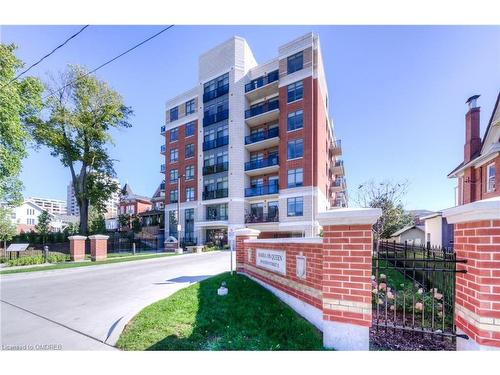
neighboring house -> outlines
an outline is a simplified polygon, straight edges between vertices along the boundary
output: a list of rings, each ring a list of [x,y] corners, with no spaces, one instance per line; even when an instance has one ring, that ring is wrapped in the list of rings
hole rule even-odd
[[[449,248],[453,247],[453,230],[454,228],[452,224],[448,224],[446,218],[443,217],[441,212],[436,212],[429,215],[425,216],[421,218],[424,222],[425,239],[425,243],[433,247],[436,246],[438,247]]]
[[[159,171],[165,176],[165,238],[177,235],[178,222],[185,237],[196,237],[199,243],[220,241],[227,242],[228,229],[247,227],[261,230],[261,237],[315,236],[319,234],[320,227],[316,219],[317,213],[335,207],[347,207],[346,181],[343,162],[338,158],[342,153],[341,141],[336,138],[333,123],[329,115],[331,106],[318,34],[309,33],[279,47],[275,57],[261,65],[257,63],[245,39],[235,36],[199,56],[197,82],[195,87],[167,101],[165,124],[160,129],[164,138],[160,150],[165,159]],[[180,217],[177,219],[177,201],[180,201]]]
[[[422,217],[433,213],[433,212],[428,210],[422,209],[418,209],[420,210],[411,210],[407,211],[408,213],[409,214],[413,216],[415,226],[416,225],[424,225],[424,223],[421,219]]]
[[[150,198],[136,194],[132,190],[129,184],[127,182],[122,189],[120,198],[119,203],[119,215],[128,215],[132,216],[151,209],[152,205]]]
[[[500,92],[499,94],[484,136],[482,140],[480,134],[480,109],[477,105],[477,100],[479,95],[472,96],[467,101],[469,109],[465,117],[465,135],[464,160],[447,176],[450,178],[457,178],[458,182],[456,190],[456,205],[461,205],[484,199],[500,196],[500,189],[499,185],[500,177],[500,109],[499,105],[500,97]]]
[[[405,243],[405,241],[410,245],[423,245],[425,242],[425,236],[424,227],[420,225],[412,225],[405,227],[396,232],[391,235],[390,240],[399,243]]]

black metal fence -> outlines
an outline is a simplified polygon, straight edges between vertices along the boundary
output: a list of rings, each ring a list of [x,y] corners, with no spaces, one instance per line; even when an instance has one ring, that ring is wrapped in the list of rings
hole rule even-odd
[[[142,237],[138,236],[133,233],[124,233],[116,232],[109,234],[108,245],[108,253],[129,252],[150,252],[160,252],[164,251],[164,235],[162,234],[153,235],[146,237]]]
[[[464,335],[457,335],[454,320],[455,278],[456,273],[465,271],[456,269],[456,264],[467,262],[456,258],[452,249],[436,247],[415,245],[384,241],[374,242],[372,284],[373,325],[377,334],[381,329],[384,333],[391,332],[416,332],[429,337],[449,337],[453,342],[456,336],[468,338]]]

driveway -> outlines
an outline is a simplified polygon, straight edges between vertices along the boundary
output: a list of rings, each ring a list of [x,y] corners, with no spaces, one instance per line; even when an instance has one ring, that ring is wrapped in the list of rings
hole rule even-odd
[[[114,345],[127,322],[140,310],[150,304],[166,297],[178,290],[200,280],[230,270],[230,252],[213,252],[215,253],[194,254],[89,267],[8,275],[0,276],[1,323],[0,344],[3,350],[17,349],[105,350],[114,350]]]

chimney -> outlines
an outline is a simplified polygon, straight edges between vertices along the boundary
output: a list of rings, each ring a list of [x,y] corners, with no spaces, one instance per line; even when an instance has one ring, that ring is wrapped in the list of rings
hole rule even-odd
[[[479,153],[481,148],[480,125],[480,107],[478,107],[476,102],[480,95],[474,95],[469,98],[466,102],[468,105],[469,109],[465,117],[466,122],[465,131],[464,159],[464,163],[468,163],[472,159]]]

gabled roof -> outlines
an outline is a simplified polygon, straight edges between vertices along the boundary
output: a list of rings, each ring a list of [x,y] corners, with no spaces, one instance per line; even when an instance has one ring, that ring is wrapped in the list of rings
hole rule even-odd
[[[423,226],[415,225],[409,225],[399,230],[391,235],[391,237],[396,237],[407,231],[415,228],[416,229],[420,230],[424,232],[425,230]]]
[[[150,198],[133,193],[132,189],[128,183],[127,182],[121,190],[121,199],[124,200],[140,200],[150,202]]]

